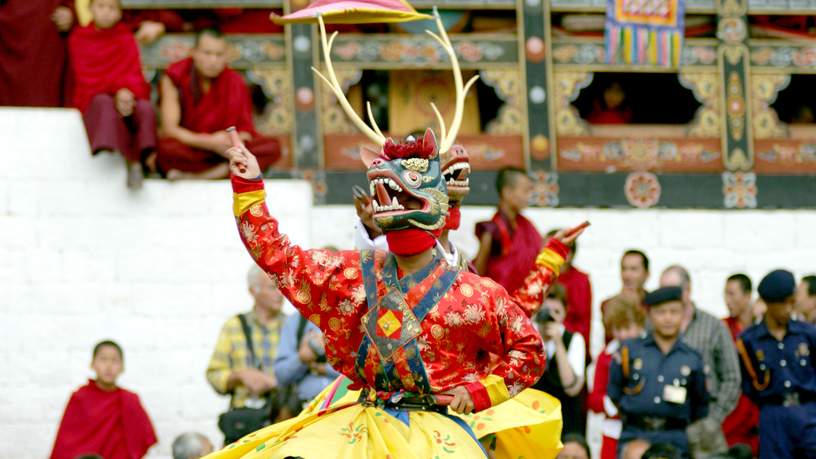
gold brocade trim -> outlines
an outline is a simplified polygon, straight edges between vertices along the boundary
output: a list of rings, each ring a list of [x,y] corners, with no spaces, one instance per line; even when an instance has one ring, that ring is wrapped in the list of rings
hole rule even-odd
[[[560,269],[566,260],[550,248],[544,248],[539,254],[536,259],[536,265],[545,267],[551,270],[556,278],[560,275]]]
[[[491,401],[491,405],[495,406],[511,398],[510,397],[509,391],[504,381],[504,379],[496,375],[491,374],[479,381],[484,386]]]
[[[266,199],[265,190],[257,190],[238,194],[233,192],[233,208],[234,216],[239,217],[245,213],[253,204],[261,203]]]

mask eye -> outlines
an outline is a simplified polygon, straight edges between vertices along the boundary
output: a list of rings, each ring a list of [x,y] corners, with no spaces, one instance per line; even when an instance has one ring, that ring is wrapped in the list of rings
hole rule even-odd
[[[422,178],[420,174],[416,172],[412,171],[403,171],[402,177],[405,183],[409,186],[413,188],[417,188],[421,183]]]

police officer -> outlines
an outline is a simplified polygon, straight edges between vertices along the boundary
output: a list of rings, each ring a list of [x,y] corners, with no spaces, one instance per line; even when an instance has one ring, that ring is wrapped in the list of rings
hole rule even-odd
[[[653,444],[668,443],[679,449],[684,457],[690,456],[686,428],[688,424],[706,416],[708,411],[708,394],[706,390],[702,356],[679,339],[684,310],[681,287],[664,287],[648,294],[644,301],[648,309],[648,317],[653,325],[652,330],[644,337],[625,341],[611,366],[607,395],[620,411],[623,427],[618,446],[619,453],[628,441],[643,439]]]
[[[758,287],[758,293],[767,306],[763,321],[745,330],[737,342],[742,368],[744,393],[760,406],[760,459],[816,459],[816,328],[806,323],[791,319],[796,287],[794,276],[789,271],[775,270],[764,277]]]

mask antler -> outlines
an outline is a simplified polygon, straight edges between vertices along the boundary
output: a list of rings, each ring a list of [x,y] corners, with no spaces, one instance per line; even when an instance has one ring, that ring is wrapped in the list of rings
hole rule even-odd
[[[444,119],[434,103],[430,103],[434,111],[440,128],[440,135],[439,154],[444,153],[448,151],[455,141],[462,121],[464,109],[465,95],[480,76],[475,75],[464,85],[461,71],[456,53],[443,25],[440,16],[436,7],[434,7],[433,13],[437,27],[439,31],[439,35],[429,30],[425,31],[431,36],[441,45],[448,55],[450,59],[455,82],[456,97],[455,102],[455,111],[453,120],[449,131],[446,130]]]
[[[367,102],[367,113],[373,129],[367,125],[357,114],[351,106],[348,101],[336,76],[330,56],[332,44],[338,33],[335,31],[328,40],[322,16],[318,16],[321,40],[325,64],[328,78],[313,66],[312,69],[315,74],[322,79],[328,88],[332,90],[344,111],[357,128],[373,142],[381,147],[386,143],[386,138],[377,125],[372,113],[370,103]]]

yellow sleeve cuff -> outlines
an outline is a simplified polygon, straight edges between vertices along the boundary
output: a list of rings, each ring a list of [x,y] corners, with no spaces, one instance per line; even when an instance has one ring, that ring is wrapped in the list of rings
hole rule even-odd
[[[235,217],[239,217],[245,213],[252,205],[264,201],[266,196],[264,189],[242,193],[233,193],[233,209]]]
[[[564,257],[549,248],[544,248],[539,254],[536,259],[536,265],[544,267],[552,271],[555,277],[560,276],[560,269],[565,262]]]

